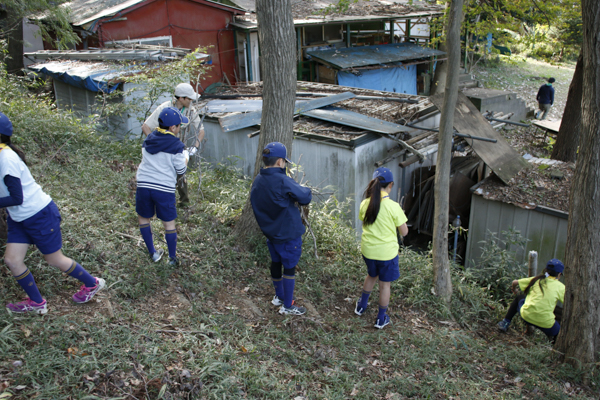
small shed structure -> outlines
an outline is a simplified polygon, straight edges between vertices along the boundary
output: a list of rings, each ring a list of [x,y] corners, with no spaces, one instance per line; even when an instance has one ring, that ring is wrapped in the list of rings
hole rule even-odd
[[[299,1],[292,5],[297,40],[298,64],[297,68],[298,80],[329,83],[335,83],[335,72],[316,61],[307,52],[322,50],[333,50],[361,46],[382,45],[403,42],[407,42],[425,45],[430,41],[429,21],[444,14],[442,5],[420,2],[410,3],[399,0],[372,0],[368,2],[354,2],[348,5],[347,9],[340,13],[337,0],[321,0],[316,2]],[[229,0],[250,12],[245,15],[236,16],[234,23],[238,68],[240,80],[251,82],[261,81],[260,53],[257,33],[258,28],[255,10],[255,0]],[[433,61],[421,69],[428,78],[433,69]],[[421,87],[429,79],[419,74]]]
[[[235,49],[231,25],[235,15],[243,15],[246,11],[234,6],[211,0],[102,0],[98,1],[82,0],[73,0],[63,5],[71,10],[73,27],[83,41],[75,49],[82,50],[112,46],[128,47],[133,44],[158,45],[191,49],[204,47],[211,57],[213,66],[209,75],[204,77],[201,83],[204,88],[215,82],[228,81],[235,84]]]
[[[518,231],[527,242],[524,249],[512,245],[510,250],[515,251],[519,262],[526,262],[528,251],[533,250],[538,252],[541,270],[546,261],[553,258],[564,259],[568,225],[568,201],[571,181],[574,169],[572,164],[548,159],[531,158],[529,161],[533,168],[526,171],[522,171],[507,185],[502,184],[496,177],[490,177],[473,186],[468,237],[465,263],[466,267],[476,267],[482,255],[482,241],[492,240],[492,236],[499,240],[505,240],[503,232],[508,232],[510,228]]]
[[[42,51],[25,54],[32,60],[39,61],[28,66],[29,70],[47,77],[51,77],[57,105],[60,109],[72,111],[81,118],[98,113],[103,101],[97,100],[103,95],[118,91],[119,95],[109,99],[110,104],[122,102],[135,105],[128,112],[108,117],[107,126],[117,139],[130,138],[138,138],[141,134],[141,125],[146,113],[154,106],[143,99],[146,94],[142,86],[127,82],[122,77],[137,73],[135,66],[126,66],[118,62],[133,61],[156,64],[158,68],[171,59],[176,59],[189,53],[188,49],[163,48],[150,50],[99,50],[77,51]],[[153,102],[159,104],[171,98],[171,94],[166,93]],[[199,59],[209,60],[208,54],[196,54]],[[189,81],[186,76],[181,76],[181,82]]]
[[[390,43],[390,44],[322,50],[307,51],[307,55],[318,62],[316,81],[337,84],[345,86],[409,94],[425,94],[425,86],[421,87],[419,92],[417,85],[417,67],[422,64],[427,64],[426,71],[433,57],[445,56],[444,52],[410,43]]]
[[[322,187],[329,186],[340,200],[350,198],[353,202],[350,218],[353,222],[357,221],[358,209],[363,191],[371,178],[377,162],[391,169],[398,181],[397,189],[390,196],[397,201],[410,189],[410,175],[413,168],[435,164],[436,155],[435,151],[425,151],[424,164],[416,164],[406,168],[400,168],[397,162],[411,155],[405,152],[387,160],[392,151],[398,151],[398,138],[409,140],[420,129],[396,123],[396,119],[405,118],[416,126],[431,128],[438,127],[439,113],[426,97],[405,95],[306,82],[299,82],[297,92],[298,98],[297,109],[303,109],[294,122],[294,136],[291,160],[301,165],[307,178],[312,185]],[[258,126],[262,105],[260,84],[238,86],[220,94],[224,99],[204,99],[199,106],[204,114],[204,124],[207,140],[202,155],[208,162],[216,163],[231,159],[247,175],[252,176],[258,147]],[[432,142],[421,142],[417,139],[413,146],[422,149]],[[317,100],[322,106],[312,109],[309,105]],[[258,120],[253,117],[258,111]]]

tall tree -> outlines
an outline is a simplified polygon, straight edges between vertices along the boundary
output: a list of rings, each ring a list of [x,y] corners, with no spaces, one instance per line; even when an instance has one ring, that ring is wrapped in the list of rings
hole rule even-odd
[[[563,324],[556,346],[561,353],[563,360],[576,366],[586,366],[596,362],[600,346],[600,334],[598,330],[600,323],[600,250],[598,246],[600,241],[600,67],[600,3],[596,0],[582,0],[583,28],[583,75],[582,120],[579,151],[571,192],[565,262],[565,281],[566,289],[564,311],[562,320]]]
[[[262,151],[266,144],[276,141],[283,143],[288,148],[288,155],[291,154],[293,135],[293,116],[296,94],[296,72],[295,33],[290,0],[257,0],[256,5],[263,80],[263,105],[258,150],[255,163],[254,177],[259,173],[262,162]],[[250,233],[258,231],[258,227],[248,198],[234,232],[239,237],[245,237]]]
[[[452,0],[450,8],[447,34],[446,39],[446,46],[448,57],[448,73],[446,81],[443,106],[441,114],[437,160],[435,179],[435,201],[433,237],[433,254],[434,284],[437,295],[443,298],[446,302],[450,301],[452,293],[452,286],[448,253],[449,188],[452,138],[455,109],[458,95],[459,72],[461,55],[460,46],[460,31],[463,12],[462,13],[463,0]]]
[[[558,133],[557,140],[553,148],[551,158],[557,160],[569,162],[574,162],[576,159],[581,129],[581,107],[583,88],[583,55],[580,53],[576,66],[573,78],[569,88],[567,100],[563,114],[561,125]]]

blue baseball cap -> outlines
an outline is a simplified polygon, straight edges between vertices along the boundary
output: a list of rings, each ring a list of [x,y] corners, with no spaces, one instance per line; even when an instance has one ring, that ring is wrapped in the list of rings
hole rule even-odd
[[[383,167],[379,167],[381,168],[376,169],[374,173],[373,174],[373,179],[374,179],[378,178],[382,184],[386,185],[394,181],[392,172],[387,168]]]
[[[159,115],[159,119],[162,125],[167,127],[176,126],[181,124],[185,124],[189,123],[189,119],[181,114],[181,113],[177,108],[173,107],[167,107],[161,111]]]
[[[564,269],[564,265],[560,260],[556,259],[553,259],[549,260],[546,266],[546,270],[553,271],[557,273],[563,273]]]
[[[9,118],[4,114],[0,112],[0,134],[2,134],[8,136],[12,136],[13,132],[13,126]]]
[[[291,161],[286,158],[287,156],[287,151],[286,146],[279,142],[273,142],[268,144],[267,144],[264,150],[269,150],[269,152],[268,157],[272,157],[283,158],[286,162],[291,163]],[[263,155],[266,156],[268,155]]]

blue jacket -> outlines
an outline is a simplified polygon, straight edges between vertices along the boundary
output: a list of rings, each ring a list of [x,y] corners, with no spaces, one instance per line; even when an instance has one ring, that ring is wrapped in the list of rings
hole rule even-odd
[[[536,98],[539,103],[542,104],[548,104],[552,105],[554,100],[554,95],[555,91],[554,89],[551,85],[545,84],[540,87]]]
[[[272,243],[281,244],[297,238],[304,234],[305,228],[301,220],[300,211],[296,204],[305,205],[310,203],[312,196],[310,188],[304,187],[286,175],[285,169],[276,167],[261,169],[252,186],[250,198],[255,217],[263,233]]]

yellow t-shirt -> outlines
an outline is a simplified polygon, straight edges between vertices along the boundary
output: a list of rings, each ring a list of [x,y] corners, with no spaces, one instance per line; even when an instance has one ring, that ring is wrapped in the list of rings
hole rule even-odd
[[[361,249],[364,257],[375,260],[384,261],[394,259],[398,254],[399,246],[396,232],[398,227],[407,222],[407,218],[398,203],[390,199],[388,194],[382,190],[381,197],[380,210],[374,223],[370,225],[363,225],[363,231],[361,239]],[[370,197],[361,202],[359,214],[359,220],[364,221],[366,211],[370,202]]]
[[[558,301],[564,302],[565,290],[564,284],[554,277],[551,276],[543,280],[543,294],[540,288],[538,281],[530,288],[525,300],[524,304],[520,311],[521,317],[526,321],[542,328],[551,328],[555,322],[554,310]],[[522,291],[526,289],[533,277],[518,280],[519,286]]]

